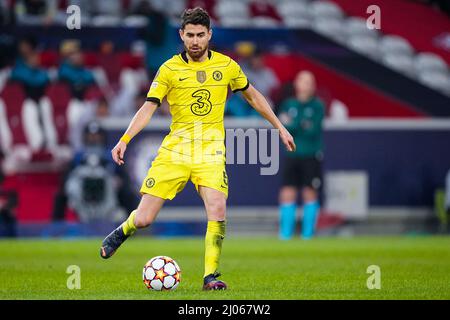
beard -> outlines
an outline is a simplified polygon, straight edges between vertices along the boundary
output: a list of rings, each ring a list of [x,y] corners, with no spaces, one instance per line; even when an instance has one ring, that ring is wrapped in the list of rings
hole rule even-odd
[[[185,48],[190,57],[195,61],[199,60],[205,53],[208,49],[208,46],[206,46],[206,47],[202,49],[201,47],[196,47],[197,50],[195,51],[186,47]]]

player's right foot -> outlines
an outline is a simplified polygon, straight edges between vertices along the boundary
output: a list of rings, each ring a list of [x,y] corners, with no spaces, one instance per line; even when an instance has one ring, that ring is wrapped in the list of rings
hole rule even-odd
[[[225,282],[216,279],[220,276],[220,273],[216,272],[213,274],[211,274],[205,277],[204,280],[203,290],[226,290],[227,288],[227,286]]]
[[[120,246],[128,237],[123,232],[122,226],[120,226],[114,230],[104,239],[102,243],[102,247],[100,249],[100,254],[102,258],[107,259],[111,257]]]

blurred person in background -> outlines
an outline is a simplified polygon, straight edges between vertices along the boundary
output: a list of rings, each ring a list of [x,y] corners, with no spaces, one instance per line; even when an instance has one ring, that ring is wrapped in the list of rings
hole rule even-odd
[[[58,78],[69,85],[71,89],[73,97],[79,100],[83,100],[86,89],[96,83],[93,72],[85,67],[83,54],[77,41],[68,40],[63,43],[61,47],[61,54],[63,57],[63,61],[58,70]]]
[[[37,47],[37,43],[34,38],[28,37],[20,40],[18,44],[18,57],[10,75],[10,80],[14,82],[20,83],[23,87],[26,97],[23,106],[22,118],[24,131],[29,145],[33,151],[45,150],[54,150],[57,145],[57,137],[56,130],[52,115],[52,108],[50,100],[44,95],[50,81],[47,71],[40,66],[40,56]]]
[[[80,122],[84,113],[89,112],[89,106],[85,103],[84,98],[85,93],[88,88],[96,84],[93,72],[84,66],[84,59],[83,54],[81,51],[79,42],[75,40],[66,40],[61,43],[60,51],[63,61],[58,70],[58,77],[60,81],[67,83],[71,91],[72,97],[67,108],[67,120],[69,132],[73,132]]]
[[[300,71],[294,81],[295,96],[284,101],[280,109],[280,119],[294,138],[295,143],[298,147],[295,152],[286,155],[282,180],[282,187],[279,194],[280,208],[280,215],[279,238],[285,240],[290,239],[294,233],[296,221],[297,195],[300,189],[303,203],[302,238],[307,239],[311,238],[314,234],[317,217],[320,209],[318,194],[321,183],[321,171],[323,154],[322,127],[325,111],[324,104],[315,96],[316,84],[314,75],[308,71]]]
[[[272,93],[280,84],[278,79],[273,71],[265,65],[263,54],[261,50],[250,45],[250,48],[238,48],[238,54],[240,54],[243,59],[241,63],[243,72],[246,74],[250,82],[254,84],[255,88],[261,92],[267,99],[270,105],[273,106],[273,102],[270,98]],[[227,104],[227,112],[231,115],[240,117],[251,116],[259,116],[258,112],[248,104],[248,103],[244,98],[239,95],[233,95],[229,100]],[[248,46],[248,44],[241,44],[244,46]]]
[[[19,55],[13,68],[11,71],[10,80],[18,82],[23,85],[27,97],[36,101],[43,96],[46,88],[50,80],[46,70],[40,67],[40,60],[39,53],[37,49],[37,40],[31,37],[26,37],[19,40],[17,50]]]
[[[106,145],[106,133],[101,129],[100,124],[96,121],[92,121],[86,125],[84,132],[84,141],[83,148],[76,152],[72,161],[62,175],[62,179],[60,188],[54,199],[52,217],[53,221],[60,221],[64,219],[66,209],[68,204],[73,208],[82,222],[123,219],[120,212],[117,208],[119,206],[124,210],[133,210],[137,203],[137,196],[130,191],[130,179],[126,171],[121,167],[115,166]]]
[[[2,163],[3,155],[2,151],[0,151],[0,237],[13,237],[17,236],[16,225],[17,223],[16,218],[16,214],[15,210],[18,204],[18,196],[16,192],[12,190],[8,190],[3,187],[4,175],[3,175],[1,163]]]
[[[69,139],[71,147],[77,152],[84,147],[83,138],[84,140],[84,131],[88,123],[95,121],[100,121],[109,118],[111,114],[109,104],[105,97],[101,97],[100,99],[94,102],[90,102],[86,103],[86,109],[81,115],[77,122],[70,128],[69,135]]]

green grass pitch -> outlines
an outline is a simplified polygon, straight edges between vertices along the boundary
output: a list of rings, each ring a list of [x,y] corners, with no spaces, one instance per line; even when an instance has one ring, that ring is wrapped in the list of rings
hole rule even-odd
[[[220,269],[223,274],[222,279],[228,283],[230,290],[218,292],[201,292],[203,269],[203,238],[155,238],[138,236],[128,240],[110,260],[102,260],[99,255],[101,239],[73,240],[69,239],[59,240],[0,240],[0,299],[184,299],[189,300],[196,299],[273,299],[277,300],[298,299],[450,299],[450,237],[419,236],[415,237],[366,237],[344,238],[318,238],[308,241],[295,240],[284,242],[274,238],[246,238],[228,237],[224,243]],[[157,292],[148,291],[142,281],[142,269],[147,260],[158,255],[166,255],[175,259],[181,267],[182,275],[180,286],[175,291]],[[69,290],[66,285],[69,275],[65,272],[69,265],[78,265],[81,270],[81,290]],[[366,282],[369,276],[366,269],[370,265],[379,265],[381,272],[381,289],[368,290]]]

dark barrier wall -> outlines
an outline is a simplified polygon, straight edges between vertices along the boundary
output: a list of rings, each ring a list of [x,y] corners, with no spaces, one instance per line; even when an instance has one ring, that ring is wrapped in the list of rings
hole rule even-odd
[[[444,187],[445,176],[450,167],[450,125],[435,127],[432,123],[427,127],[411,125],[401,129],[382,125],[383,121],[354,126],[347,129],[337,126],[327,125],[324,137],[325,145],[324,172],[339,170],[363,170],[369,174],[369,205],[374,206],[432,206],[435,189]],[[280,172],[276,175],[260,175],[261,164],[227,164],[227,170],[229,177],[229,205],[237,205],[276,206],[283,167],[284,147],[280,145]],[[150,127],[140,134],[130,145],[126,155],[127,167],[133,177],[145,173],[151,162],[150,156],[155,156],[158,146],[167,131],[162,126]],[[167,205],[202,205],[191,182],[185,189],[172,201]],[[118,140],[123,130],[109,129],[109,142],[111,146]],[[138,178],[132,188],[139,189],[140,179]]]
[[[351,170],[358,169],[367,171],[369,175],[369,205],[386,206],[431,206],[433,202],[434,190],[444,186],[446,173],[450,168],[450,130],[419,130],[409,129],[407,130],[393,130],[337,131],[333,130],[327,131],[325,135],[326,153],[325,170]]]

